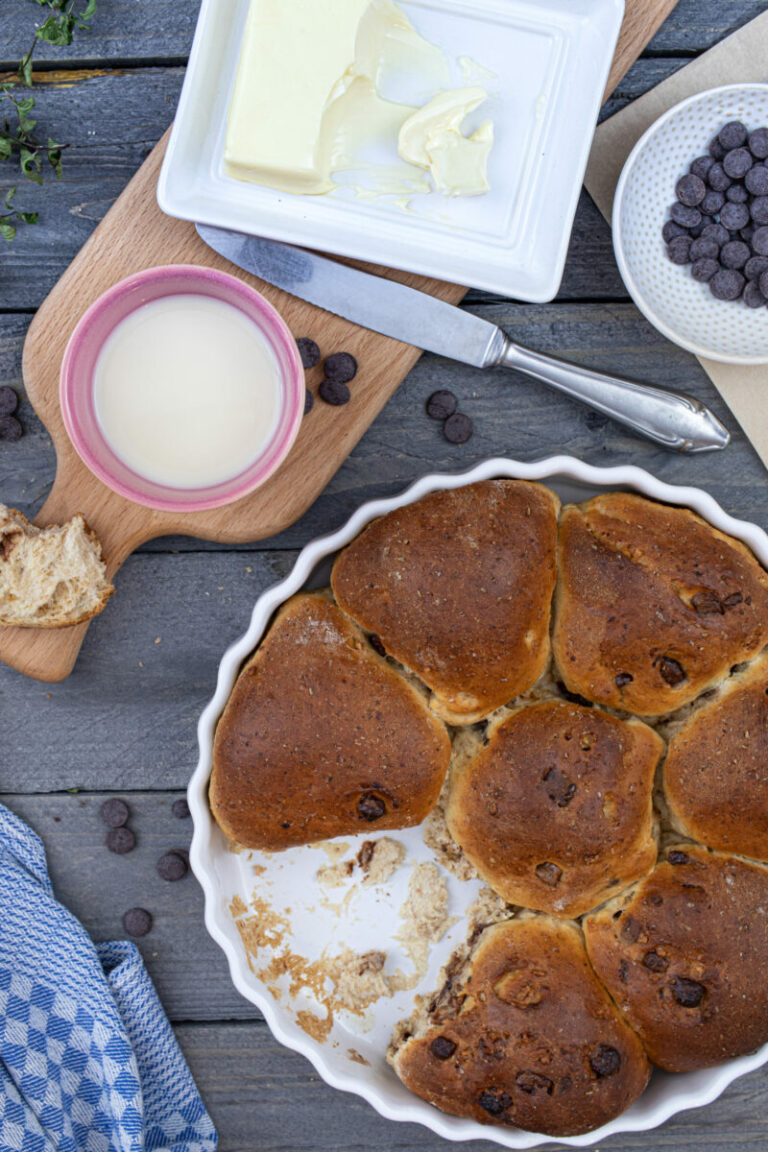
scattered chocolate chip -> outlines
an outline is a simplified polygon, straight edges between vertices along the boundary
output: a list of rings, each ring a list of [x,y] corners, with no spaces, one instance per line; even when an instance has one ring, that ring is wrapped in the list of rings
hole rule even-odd
[[[669,960],[658,954],[654,949],[646,953],[643,958],[643,965],[650,971],[656,973],[661,973],[666,971],[669,966]]]
[[[491,1115],[495,1116],[499,1115],[507,1109],[512,1102],[512,1098],[500,1089],[493,1087],[482,1092],[478,1098],[478,1105]]]
[[[762,256],[752,256],[745,266],[743,270],[748,279],[759,279],[762,274],[768,270],[768,257]]]
[[[718,222],[718,223],[709,224],[705,226],[701,233],[702,237],[712,238],[717,243],[719,248],[730,240],[730,234],[726,228]]]
[[[126,824],[130,815],[130,811],[127,804],[122,800],[118,798],[109,798],[102,803],[99,810],[99,814],[102,821],[111,828],[118,828]]]
[[[708,150],[712,158],[718,163],[724,157],[726,149],[722,145],[716,135],[708,146]]]
[[[743,147],[739,147],[729,150],[723,159],[723,167],[727,175],[736,180],[740,180],[744,178],[754,163],[754,158],[748,149]]]
[[[689,861],[689,857],[685,852],[678,850],[673,850],[669,852],[667,859],[671,865],[676,866],[687,864]]]
[[[720,269],[709,282],[709,287],[712,294],[716,299],[727,300],[737,299],[742,293],[746,281],[742,274],[734,269]]]
[[[126,854],[133,850],[136,844],[136,837],[132,830],[124,826],[110,828],[105,839],[105,843],[108,850],[116,854]]]
[[[750,207],[751,218],[754,224],[758,226],[763,226],[768,224],[768,195],[761,195],[755,197],[752,201]]]
[[[675,237],[688,235],[687,230],[673,221],[668,219],[665,223],[662,229],[662,236],[666,244]]]
[[[721,247],[713,238],[702,235],[691,243],[690,248],[690,260],[695,261],[704,258],[718,259]]]
[[[356,376],[358,369],[358,365],[354,356],[346,352],[339,352],[331,355],[325,359],[323,367],[326,379],[337,383],[346,384]]]
[[[620,689],[632,682],[634,679],[633,675],[625,672],[623,672],[616,675],[615,680],[616,687]]]
[[[553,1095],[554,1084],[551,1079],[534,1071],[528,1070],[523,1070],[516,1076],[515,1083],[520,1090],[528,1095],[534,1096],[539,1093],[544,1093],[549,1096]]]
[[[365,793],[361,797],[357,805],[357,813],[359,817],[367,822],[374,822],[386,814],[386,805],[383,799],[373,793]]]
[[[690,172],[678,180],[675,191],[678,201],[682,204],[689,207],[697,207],[705,197],[707,190],[704,181],[696,175]]]
[[[16,417],[12,415],[0,415],[0,441],[14,442],[20,440],[23,434],[23,430],[22,426]]]
[[[123,927],[126,933],[135,937],[143,937],[149,933],[153,925],[153,918],[150,912],[141,908],[132,908],[125,912],[122,918]]]
[[[320,357],[320,350],[318,344],[310,338],[303,337],[296,340],[303,366],[306,370],[314,367],[319,363]]]
[[[456,412],[445,420],[443,427],[443,433],[446,439],[451,443],[459,445],[468,441],[471,437],[473,433],[473,423],[470,417],[460,412]]]
[[[748,207],[744,204],[728,202],[723,207],[720,213],[720,222],[730,231],[741,229],[747,226],[750,220],[750,213]]]
[[[708,283],[719,270],[720,266],[717,260],[713,258],[705,258],[693,262],[691,266],[691,274],[693,278],[699,282]]]
[[[755,130],[749,135],[748,146],[753,155],[760,160],[768,158],[768,128],[763,127]]]
[[[748,136],[747,129],[741,121],[736,120],[726,123],[720,130],[717,137],[722,147],[727,151],[741,147],[746,143]]]
[[[619,1070],[621,1065],[621,1055],[614,1047],[601,1043],[595,1048],[590,1056],[590,1065],[593,1072],[598,1079],[606,1078],[616,1074]]]
[[[430,1050],[433,1056],[439,1060],[443,1061],[449,1059],[455,1052],[457,1048],[457,1044],[445,1036],[436,1036],[430,1046]]]
[[[701,212],[696,208],[688,207],[676,201],[670,208],[670,216],[672,220],[685,228],[693,228],[697,226],[701,223]]]
[[[743,204],[748,202],[749,198],[749,194],[744,185],[740,183],[730,185],[725,194],[725,199],[730,202]]]
[[[346,384],[342,382],[325,379],[319,384],[318,393],[321,399],[328,404],[334,406],[342,406],[349,402],[351,398],[351,394],[349,389]]]
[[[557,686],[559,693],[567,700],[572,703],[583,707],[592,708],[594,704],[583,696],[577,693],[569,691],[563,681],[558,681]]]
[[[161,878],[170,882],[174,882],[183,878],[188,872],[188,863],[180,851],[173,850],[166,853],[158,859],[156,866],[157,871]]]
[[[686,236],[679,236],[672,239],[667,246],[667,256],[672,263],[679,265],[684,265],[690,262],[692,243],[690,237]]]
[[[378,635],[371,633],[368,638],[371,646],[380,656],[385,657],[386,655],[386,649]]]
[[[746,175],[744,183],[745,191],[757,197],[762,197],[768,194],[768,168],[762,164],[757,164]]]
[[[706,993],[705,987],[697,981],[682,977],[676,977],[671,983],[672,994],[675,1000],[683,1008],[695,1008],[700,1005]]]
[[[687,679],[687,675],[681,664],[676,660],[667,656],[663,656],[657,661],[659,672],[662,678],[669,686],[674,687],[682,683]]]
[[[562,869],[552,862],[545,862],[536,866],[535,873],[538,879],[547,886],[553,888],[559,884],[562,876]]]
[[[723,246],[720,252],[720,261],[724,268],[729,269],[742,269],[750,258],[751,254],[749,246],[742,240],[729,241],[729,242]]]
[[[438,390],[429,397],[426,403],[426,412],[429,417],[436,420],[445,420],[456,412],[458,405],[457,397],[451,392],[447,390]]]
[[[752,237],[752,244],[753,252],[757,255],[764,256],[768,256],[768,226],[762,226],[756,229]]]
[[[690,166],[690,172],[702,179],[706,180],[707,175],[715,160],[710,155],[704,155],[695,159]]]
[[[691,603],[697,613],[701,615],[724,614],[724,608],[718,596],[713,591],[704,591],[692,597]]]
[[[190,817],[190,811],[187,800],[181,796],[173,802],[171,809],[173,816],[178,819],[186,819]]]
[[[16,411],[19,402],[17,394],[11,386],[0,386],[0,416],[11,415]]]
[[[753,309],[761,307],[768,303],[759,286],[755,280],[749,280],[746,285],[743,292],[742,297],[746,306]]]
[[[577,787],[566,774],[556,767],[551,767],[542,778],[546,788],[548,798],[560,808],[566,808],[577,793]]]
[[[732,182],[719,161],[712,165],[707,176],[707,182],[712,190],[719,192],[725,192]]]
[[[306,387],[305,392],[304,415],[307,415],[312,409],[314,405],[314,394]]]
[[[720,212],[725,202],[725,195],[721,192],[709,190],[700,205],[701,212],[709,216],[714,216]]]

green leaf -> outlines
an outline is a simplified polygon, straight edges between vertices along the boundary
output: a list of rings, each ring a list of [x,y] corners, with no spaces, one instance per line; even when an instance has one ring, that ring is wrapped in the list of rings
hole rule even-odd
[[[11,156],[12,150],[12,142],[9,136],[0,135],[0,159],[7,159]]]
[[[11,224],[7,222],[5,218],[0,218],[0,234],[7,242],[11,242],[14,238],[16,234],[16,228]]]
[[[36,119],[30,117],[29,114],[35,106],[35,101],[34,97],[30,96],[19,100],[14,101],[18,115],[19,125],[22,131],[26,134],[31,134],[37,122]]]
[[[7,190],[4,200],[5,207],[10,209],[17,189],[15,185]]]
[[[86,29],[90,20],[93,18],[97,8],[97,0],[88,0],[86,7],[78,16],[78,27],[82,29]]]
[[[28,87],[32,87],[32,53],[31,51],[22,58],[19,66],[18,73],[23,84]]]
[[[26,224],[38,224],[38,212],[21,212],[16,215]]]
[[[20,164],[21,170],[26,178],[37,184],[42,184],[41,161],[39,154],[22,145],[20,152]]]
[[[60,178],[63,172],[62,159],[62,146],[49,138],[48,140],[47,157],[49,164],[53,169],[56,177]]]
[[[75,16],[71,13],[64,13],[59,16],[53,14],[49,15],[35,33],[37,39],[55,46],[67,46],[71,44],[75,25]]]

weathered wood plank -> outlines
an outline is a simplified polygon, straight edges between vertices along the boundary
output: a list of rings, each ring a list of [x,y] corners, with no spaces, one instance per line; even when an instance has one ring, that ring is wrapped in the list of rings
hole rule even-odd
[[[71,60],[100,62],[117,60],[139,62],[145,59],[169,60],[186,57],[191,44],[200,0],[111,0],[100,5],[90,30],[79,35],[71,47],[61,50],[42,44],[36,54],[39,61],[55,63]],[[727,34],[764,10],[764,0],[680,0],[678,6],[659,31],[649,47],[649,53],[687,52],[693,54],[709,47]],[[37,13],[26,3],[8,1],[0,29],[0,61],[11,64],[28,46]]]
[[[221,1135],[220,1152],[285,1152],[361,1152],[441,1152],[449,1145],[420,1125],[394,1123],[381,1118],[362,1098],[335,1091],[322,1082],[303,1057],[278,1046],[263,1023],[184,1025],[175,1030]],[[683,1113],[652,1133],[627,1134],[600,1141],[599,1152],[756,1152],[768,1144],[768,1076],[764,1069],[735,1082],[719,1100],[704,1109]],[[487,1152],[493,1146],[482,1140],[460,1145],[467,1152]],[[552,1152],[566,1152],[563,1147],[551,1143]]]
[[[67,142],[62,180],[47,179],[42,190],[22,180],[17,197],[19,207],[40,211],[40,224],[21,229],[12,244],[3,243],[0,252],[0,309],[34,309],[39,305],[172,120],[183,79],[182,68],[149,68],[136,71],[62,75],[39,86],[36,95],[40,133]],[[560,295],[561,299],[626,297],[612,254],[609,227],[584,193],[575,221],[572,243]],[[640,60],[622,82],[606,108],[612,113],[674,71],[683,60]],[[0,189],[16,180],[11,166],[0,164]],[[474,294],[475,301],[488,296]]]
[[[79,918],[94,940],[123,939],[122,914],[131,907],[146,907],[155,918],[151,933],[137,942],[166,1010],[172,1020],[210,1020],[260,1017],[256,1009],[241,997],[230,980],[225,958],[204,927],[202,892],[192,873],[174,884],[160,879],[155,866],[160,856],[171,849],[188,848],[192,832],[192,819],[181,821],[172,816],[171,803],[183,793],[156,791],[142,794],[121,793],[131,806],[130,826],[137,836],[137,847],[122,857],[109,852],[104,845],[106,830],[97,813],[105,793],[60,794],[36,797],[15,795],[2,797],[2,802],[34,828],[45,844],[56,897]],[[78,746],[75,739],[65,745],[73,750]],[[158,774],[156,785],[164,783]]]

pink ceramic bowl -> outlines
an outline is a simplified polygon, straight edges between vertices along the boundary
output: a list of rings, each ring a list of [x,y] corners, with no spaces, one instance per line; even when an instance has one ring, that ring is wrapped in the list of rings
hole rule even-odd
[[[60,401],[65,427],[80,458],[102,483],[133,502],[164,511],[189,512],[206,510],[233,502],[262,485],[285,459],[298,433],[304,409],[305,391],[304,372],[295,340],[277,311],[256,291],[233,276],[211,269],[189,265],[171,265],[148,269],[128,277],[103,294],[82,316],[71,336],[64,353],[60,381]],[[243,473],[218,484],[202,488],[175,488],[156,483],[131,470],[113,451],[104,437],[95,414],[93,381],[94,371],[101,349],[116,325],[139,307],[164,296],[183,294],[208,295],[236,307],[260,327],[278,362],[282,392],[279,420],[274,436]]]

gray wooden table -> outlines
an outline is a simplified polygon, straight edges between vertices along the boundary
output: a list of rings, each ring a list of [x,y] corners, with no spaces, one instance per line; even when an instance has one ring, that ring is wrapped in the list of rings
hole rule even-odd
[[[608,227],[583,195],[560,295],[552,305],[522,305],[474,292],[465,306],[500,323],[522,342],[585,363],[683,388],[710,403],[735,434],[726,454],[690,459],[675,457],[627,435],[618,426],[522,380],[505,381],[428,355],[422,359],[318,501],[299,522],[279,537],[250,547],[222,548],[182,538],[156,540],[129,559],[117,580],[117,595],[90,630],[74,674],[60,686],[41,685],[0,667],[0,789],[3,801],[33,825],[46,842],[56,891],[98,940],[120,937],[122,911],[137,904],[153,910],[156,926],[140,947],[220,1134],[224,1152],[385,1149],[435,1152],[443,1142],[421,1127],[388,1123],[361,1100],[326,1087],[303,1058],[277,1045],[259,1014],[233,990],[222,955],[204,931],[201,892],[192,877],[174,885],[161,881],[153,865],[162,851],[187,844],[192,829],[171,815],[171,802],[183,791],[196,760],[195,723],[213,688],[221,651],[244,630],[255,596],[289,568],[303,543],[341,524],[363,501],[397,491],[425,471],[459,469],[496,453],[529,460],[564,451],[601,465],[632,461],[670,482],[705,485],[730,513],[768,527],[767,473],[693,358],[669,344],[645,322],[627,298],[613,260]],[[67,143],[64,178],[39,194],[30,184],[19,190],[19,205],[40,210],[41,222],[0,248],[0,382],[21,389],[21,348],[31,315],[172,119],[194,28],[197,0],[101,0],[93,28],[68,49],[40,51],[37,113],[44,133]],[[768,1148],[768,1070],[742,1078],[707,1110],[685,1113],[650,1135],[626,1135],[601,1143],[601,1152],[638,1149],[743,1151]],[[611,99],[608,113],[636,97],[765,8],[765,0],[683,0]],[[50,487],[56,465],[50,440],[27,403],[20,408],[26,434],[18,444],[0,444],[0,500],[33,515]],[[451,447],[423,413],[423,401],[437,386],[453,389],[476,424],[475,437],[463,448]],[[131,805],[139,847],[126,858],[107,853],[97,810],[106,793],[124,796]],[[10,70],[28,45],[36,8],[22,0],[0,0],[0,73]],[[463,1145],[470,1152],[491,1146]]]

